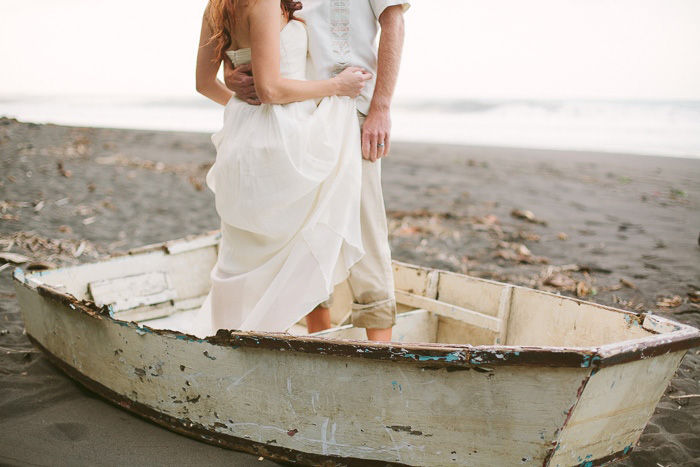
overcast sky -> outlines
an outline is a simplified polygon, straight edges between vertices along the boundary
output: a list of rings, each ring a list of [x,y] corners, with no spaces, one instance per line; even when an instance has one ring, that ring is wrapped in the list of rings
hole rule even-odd
[[[509,98],[700,99],[700,0],[417,0],[406,14],[407,36],[397,98]],[[29,95],[101,95],[194,97],[194,66],[204,0],[0,0],[0,96]]]

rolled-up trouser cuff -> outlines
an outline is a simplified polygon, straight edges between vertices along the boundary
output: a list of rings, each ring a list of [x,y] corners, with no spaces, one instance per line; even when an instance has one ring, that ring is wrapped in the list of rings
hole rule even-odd
[[[333,303],[333,294],[331,293],[329,297],[329,298],[322,302],[317,306],[319,306],[327,308],[331,308]]]
[[[392,297],[388,299],[375,302],[368,304],[362,304],[352,303],[352,323],[354,327],[358,327],[374,329],[384,329],[392,327],[396,324],[396,299]]]

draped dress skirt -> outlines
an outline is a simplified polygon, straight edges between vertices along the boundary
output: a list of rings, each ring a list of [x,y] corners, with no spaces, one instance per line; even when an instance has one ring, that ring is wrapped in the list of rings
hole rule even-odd
[[[206,175],[207,186],[214,192],[216,209],[221,219],[221,237],[216,264],[210,274],[212,287],[187,331],[202,337],[214,334],[219,329],[270,331],[284,331],[328,298],[334,287],[348,276],[349,270],[364,254],[361,238],[360,210],[361,160],[360,131],[354,100],[348,97],[327,97],[318,102],[311,100],[286,104],[249,105],[234,96],[225,106],[223,127],[211,137],[217,152],[215,162]],[[281,70],[284,77],[304,80],[307,60],[307,38],[305,25],[292,20],[283,29],[281,35]],[[228,54],[237,66],[250,60],[250,49],[242,49]]]

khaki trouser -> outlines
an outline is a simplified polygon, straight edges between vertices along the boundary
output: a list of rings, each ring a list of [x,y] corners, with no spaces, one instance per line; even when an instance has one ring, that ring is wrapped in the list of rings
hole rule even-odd
[[[396,323],[396,304],[386,214],[381,184],[381,158],[374,162],[362,158],[361,217],[361,233],[365,254],[350,270],[347,281],[353,297],[352,312],[352,324],[356,327],[383,329],[391,327]],[[331,307],[332,295],[327,300],[321,303],[321,306]],[[361,127],[366,117],[358,112]]]

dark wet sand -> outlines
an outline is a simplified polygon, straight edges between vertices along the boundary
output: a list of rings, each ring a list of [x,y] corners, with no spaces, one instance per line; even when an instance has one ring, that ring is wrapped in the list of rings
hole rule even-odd
[[[568,294],[630,310],[649,310],[700,327],[700,311],[694,291],[700,288],[700,160],[593,153],[394,143],[392,155],[381,164],[393,255],[395,259]],[[96,129],[27,124],[0,118],[0,252],[14,240],[11,251],[62,265],[85,261],[109,252],[217,229],[219,223],[204,176],[215,155],[207,134]],[[90,394],[52,366],[27,340],[12,286],[10,265],[0,275],[0,465],[153,465],[192,464],[275,465],[267,460],[210,446],[171,432],[132,415]],[[694,348],[686,357],[630,458],[619,465],[659,467],[700,465],[700,398],[672,399],[678,395],[700,394],[700,353]],[[528,210],[546,225],[513,217],[513,209]],[[559,273],[569,278],[564,285],[552,278]],[[72,254],[83,242],[82,255],[76,259]]]

